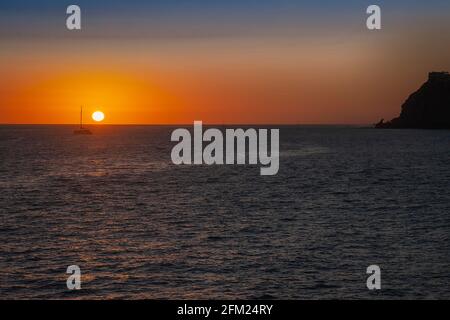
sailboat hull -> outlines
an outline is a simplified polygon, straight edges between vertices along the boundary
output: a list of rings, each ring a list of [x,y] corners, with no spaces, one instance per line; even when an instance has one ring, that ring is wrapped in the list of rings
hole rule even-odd
[[[92,132],[90,130],[86,129],[77,129],[79,130],[74,130],[74,135],[92,135]]]

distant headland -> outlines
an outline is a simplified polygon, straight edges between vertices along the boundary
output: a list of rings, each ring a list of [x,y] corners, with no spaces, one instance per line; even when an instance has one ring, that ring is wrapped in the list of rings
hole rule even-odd
[[[384,122],[384,118],[374,126],[377,128],[410,128],[433,129],[450,129],[450,74],[447,72],[430,72],[428,79],[417,91],[411,94],[402,106],[402,110],[400,116],[388,122]]]

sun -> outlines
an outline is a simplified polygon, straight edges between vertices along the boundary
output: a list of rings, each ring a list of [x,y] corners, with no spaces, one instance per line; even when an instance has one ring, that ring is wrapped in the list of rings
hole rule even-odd
[[[100,111],[97,111],[92,114],[92,119],[97,122],[99,122],[103,121],[105,117],[104,113]]]

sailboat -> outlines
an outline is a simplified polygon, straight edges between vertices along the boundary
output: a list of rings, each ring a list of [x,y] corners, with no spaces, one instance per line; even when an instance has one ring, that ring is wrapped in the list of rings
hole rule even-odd
[[[83,118],[83,107],[81,107],[80,112],[80,128],[78,129],[73,132],[75,135],[92,135],[92,132],[90,130],[83,128],[82,120]]]

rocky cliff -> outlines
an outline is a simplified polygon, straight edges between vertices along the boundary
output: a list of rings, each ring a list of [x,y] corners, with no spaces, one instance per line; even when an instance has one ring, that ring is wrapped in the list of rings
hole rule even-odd
[[[409,96],[402,106],[402,110],[400,116],[388,122],[381,121],[374,126],[377,128],[413,128],[436,129],[450,129],[450,74],[447,72],[430,72],[428,81],[423,84],[420,89]]]

